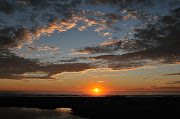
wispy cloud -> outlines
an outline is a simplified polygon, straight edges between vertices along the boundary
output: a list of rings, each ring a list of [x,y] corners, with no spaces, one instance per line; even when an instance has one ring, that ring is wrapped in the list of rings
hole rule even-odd
[[[86,63],[80,63],[62,64],[45,64],[40,63],[40,61],[36,59],[36,60],[21,58],[23,57],[19,57],[13,54],[9,55],[4,55],[0,54],[0,67],[4,67],[0,69],[0,79],[13,79],[17,80],[22,79],[53,79],[51,76],[55,74],[56,74],[64,72],[76,72],[83,71],[87,69],[91,69],[92,68],[90,64]]]
[[[38,51],[49,50],[53,50],[54,51],[59,49],[59,48],[52,46],[36,47],[32,46],[28,48],[28,51],[33,50]]]
[[[103,43],[99,46],[91,47],[86,47],[79,50],[76,50],[78,51],[74,54],[89,54],[104,53],[110,53],[115,51],[119,51],[117,50],[121,49],[121,47],[122,41],[113,41],[115,42]]]
[[[180,76],[180,73],[173,73],[171,74],[167,74],[161,76]]]
[[[101,47],[103,45],[105,45],[115,44],[122,41],[112,41],[110,42],[101,43]]]
[[[165,84],[180,84],[180,81],[173,81],[171,82]]]
[[[104,36],[113,35],[111,33],[107,32],[102,35]]]

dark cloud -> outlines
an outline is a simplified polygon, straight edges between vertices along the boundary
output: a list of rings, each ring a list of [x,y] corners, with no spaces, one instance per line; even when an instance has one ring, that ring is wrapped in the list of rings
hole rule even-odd
[[[3,79],[18,79],[22,78],[22,77],[14,75],[15,74],[22,74],[26,72],[31,72],[38,71],[39,66],[36,62],[38,61],[34,60],[33,60],[21,58],[10,53],[11,54],[2,54],[1,52],[0,57],[0,68],[1,66],[0,73],[0,78]]]
[[[6,0],[2,0],[0,1],[1,3],[0,8],[0,12],[5,12],[3,13],[9,14],[13,13],[15,9],[15,5],[14,7],[13,3],[11,3]]]
[[[51,23],[58,18],[56,17],[58,16],[56,16],[52,14],[43,14],[40,19],[41,21],[47,23]]]
[[[79,60],[75,59],[71,59],[67,60],[60,60],[57,62],[77,62]]]
[[[178,0],[174,0],[176,1],[171,1],[167,4],[170,4],[168,5],[172,7],[180,4],[180,1]]]
[[[153,91],[151,90],[158,91],[162,91],[169,90],[167,91],[173,90],[171,91],[180,89],[180,87],[176,86],[147,86],[149,87],[141,88],[135,88],[125,89],[128,91]]]
[[[102,62],[106,61],[106,63],[109,68],[121,70],[122,69],[130,69],[137,68],[149,65],[157,64],[155,63],[162,64],[175,64],[179,62],[180,62],[180,52],[179,54],[180,48],[176,47],[176,48],[171,49],[171,47],[168,48],[168,46],[162,46],[160,47],[159,47],[151,49],[138,52],[129,53],[121,55],[104,55],[96,57],[93,57],[93,59],[98,60],[102,60]]]
[[[33,50],[37,51],[39,50],[35,47],[29,47],[28,50]]]
[[[72,58],[66,57],[62,57],[64,58],[55,62],[58,63],[62,63],[60,64],[65,63],[71,63],[80,62],[84,62],[90,59],[88,58],[90,57],[70,57]],[[95,67],[94,66],[94,68],[95,68]]]
[[[0,29],[0,46],[3,47],[14,47],[18,46],[18,41],[22,41],[26,39],[24,38],[28,38],[26,37],[29,32],[29,30],[18,26],[16,27],[7,27],[3,29]]]
[[[116,14],[109,13],[104,16],[108,17],[110,19],[119,20],[120,18],[124,18],[120,15]]]
[[[172,11],[171,15],[161,17],[157,22],[152,22],[154,23],[149,22],[147,26],[144,28],[135,28],[134,31],[132,31],[134,38],[130,39],[126,39],[122,41],[120,41],[116,43],[105,46],[100,46],[86,47],[76,51],[79,52],[86,52],[90,54],[101,53],[112,53],[113,51],[122,50],[126,52],[137,52],[150,49],[151,50],[164,50],[170,53],[177,52],[172,50],[179,50],[178,46],[179,42],[179,40],[180,34],[179,36],[180,28],[180,21],[178,17],[179,11],[178,13],[178,9],[176,9]],[[114,19],[119,18],[119,17],[114,16],[114,14],[109,14],[108,16]],[[112,23],[108,23],[106,24],[110,24]],[[113,21],[112,25],[114,23]]]
[[[101,4],[104,5],[106,4],[114,6],[112,5],[118,5],[121,10],[127,9],[130,10],[136,9],[137,7],[142,8],[147,8],[145,9],[153,7],[155,5],[155,1],[149,0],[86,0],[85,3],[89,5],[89,4],[92,5],[97,5]],[[161,3],[161,1],[156,1],[159,3]]]
[[[86,4],[105,4],[110,3],[114,4],[118,2],[115,0],[86,0]]]
[[[94,57],[91,58],[94,60],[98,60],[98,62],[99,66],[103,66],[104,63],[107,63],[106,67],[114,69],[122,70],[125,69],[130,69],[142,67],[149,65],[162,64],[176,64],[180,62],[180,46],[179,48],[180,42],[180,25],[179,27],[180,21],[178,17],[177,19],[178,14],[177,12],[173,12],[178,10],[176,9],[177,10],[173,10],[171,16],[166,16],[161,19],[155,24],[151,24],[147,25],[147,27],[143,29],[135,29],[135,33],[134,35],[135,39],[128,39],[129,43],[123,43],[122,41],[122,45],[119,49],[118,47],[119,51],[121,49],[126,51],[130,51],[131,52],[121,55],[105,55]],[[171,18],[172,19],[176,19],[173,23],[169,19],[165,19],[165,17]],[[107,48],[102,50],[105,52],[109,52],[108,48],[112,46],[111,45]]]
[[[77,52],[81,53],[85,53],[84,52],[89,54],[104,53],[111,53],[115,51],[118,51],[119,50],[122,43],[122,41],[117,41],[117,42],[105,45],[98,46],[92,47],[86,47],[82,49],[78,50],[77,51]]]
[[[165,84],[180,84],[180,81],[173,81],[171,82]]]
[[[29,78],[35,79],[33,78],[44,79],[54,79],[50,76],[60,73],[65,72],[77,72],[92,68],[90,64],[86,63],[82,63],[60,64],[43,64],[37,59],[27,59],[20,57],[17,56],[11,53],[10,53],[7,49],[5,54],[5,50],[5,49],[3,49],[4,52],[0,52],[0,79],[15,79],[17,80]]]
[[[50,26],[57,20],[61,21],[62,20],[67,21],[71,19],[74,13],[71,11],[75,11],[76,7],[81,4],[81,0],[75,0],[71,1],[61,0],[56,1],[56,0],[51,1],[47,0],[22,0],[14,1],[2,0],[1,3],[0,8],[0,12],[3,12],[7,14],[12,14],[12,21],[6,18],[1,18],[1,21],[4,21],[0,23],[0,46],[3,47],[16,47],[19,45],[19,41],[25,41],[30,39],[30,35],[35,37],[38,33],[45,25]],[[13,11],[17,11],[18,15],[24,15],[18,18],[16,18]],[[47,11],[49,12],[42,12],[44,11],[48,10]],[[28,10],[31,9],[33,10]]]
[[[173,24],[178,20],[172,16],[163,16],[161,20],[162,23],[167,24]]]
[[[101,66],[101,62],[105,63],[107,68],[110,68],[114,70],[122,70],[131,69],[138,68],[144,66],[145,66],[145,65],[147,62],[140,60],[136,59],[139,57],[136,58],[136,56],[132,54],[127,54],[123,55],[104,55],[96,57],[91,58],[94,60],[99,60],[101,61],[97,62],[97,64],[95,62],[95,65],[100,66],[100,67],[104,65],[102,64]],[[97,65],[98,63],[100,65]]]
[[[107,17],[109,19],[106,21],[106,25],[107,24],[110,26],[114,25],[115,23],[121,20],[122,20],[123,16],[117,14],[109,13],[104,16]]]
[[[84,63],[74,63],[70,64],[66,63],[68,64],[52,64],[42,67],[45,68],[41,70],[45,72],[50,72],[51,75],[58,73],[65,72],[75,72],[84,71],[84,70],[92,68],[90,64]]]
[[[26,2],[32,5],[36,6],[37,5],[41,5],[47,2],[49,0],[22,0],[20,1]]]
[[[161,76],[179,76],[180,74],[180,73],[173,73],[171,74],[166,74]]]
[[[176,16],[174,17],[180,18],[180,8],[178,8],[172,11],[172,13]]]
[[[180,34],[179,36],[180,30],[180,22],[178,18],[174,16],[178,16],[176,14],[174,14],[176,15],[166,16],[162,17],[156,24],[148,24],[146,28],[142,29],[143,28],[139,28],[135,29],[134,34],[134,39],[127,39],[123,41],[120,41],[116,43],[105,46],[86,47],[83,49],[77,51],[80,52],[87,52],[91,54],[98,53],[108,53],[119,50],[122,49],[120,50],[131,52],[137,52],[147,50],[146,52],[150,52],[150,54],[153,52],[157,52],[161,53],[162,51],[159,50],[163,50],[167,52],[165,56],[170,55],[170,56],[174,54],[173,53],[178,53],[179,49],[179,42]],[[177,56],[176,55],[176,54],[173,55]]]
[[[97,4],[109,4],[109,5],[119,5],[124,8],[126,7],[135,1],[130,0],[86,0],[86,2],[85,2],[86,4],[93,4],[93,5],[97,5]],[[136,1],[135,2],[136,2]]]
[[[173,90],[180,89],[180,87],[174,87],[176,86],[170,87],[172,86],[168,87],[161,87],[153,86],[150,88],[155,89],[161,89],[165,90],[163,89],[167,90],[165,89],[170,90],[168,89],[172,90],[171,89]]]
[[[107,19],[106,24],[110,26],[114,25],[117,21],[112,20],[108,20]]]
[[[14,47],[18,45],[18,41],[22,41],[26,39],[25,38],[28,31],[31,35],[35,34],[37,31],[46,25],[48,26],[58,19],[64,20],[66,21],[72,18],[74,14],[79,13],[78,6],[82,4],[82,0],[74,0],[70,1],[62,0],[57,0],[59,1],[54,0],[50,1],[51,0],[22,0],[14,1],[3,0],[1,3],[0,11],[3,12],[8,13],[12,13],[16,10],[17,10],[22,14],[24,14],[24,16],[16,19],[17,24],[12,26],[10,24],[12,23],[6,25],[0,29],[0,39],[2,39],[0,43],[0,46],[3,46]],[[126,7],[130,6],[130,3],[134,3],[134,5],[137,1],[136,2],[120,0],[86,0],[85,2],[88,4],[106,4],[113,5],[126,6]],[[107,13],[103,16],[109,19],[105,23],[110,26],[114,24],[123,18],[120,14],[112,13]],[[133,15],[137,12],[133,12],[132,8],[130,14]],[[28,7],[32,9],[32,11],[28,11]],[[45,10],[50,11],[47,13],[42,11],[47,11]],[[144,4],[144,1],[139,2]],[[94,20],[96,19],[92,19],[92,21]]]
[[[33,40],[28,37],[36,37],[36,35],[41,33],[39,33],[42,28],[46,24],[50,26],[47,27],[51,27],[49,24],[56,22],[54,21],[61,18],[65,21],[71,18],[72,18],[72,9],[80,4],[81,4],[81,0],[71,1],[69,2],[65,0],[63,1],[59,1],[53,0],[55,1],[43,0],[22,0],[11,2],[13,1],[3,0],[1,3],[0,8],[0,12],[3,12],[7,14],[13,14],[15,10],[19,10],[20,13],[24,14],[23,18],[17,18],[16,21],[16,25],[10,25],[13,23],[8,23],[8,22],[0,28],[0,79],[15,79],[17,80],[30,78],[32,79],[36,78],[41,79],[54,79],[50,76],[57,74],[55,73],[70,72],[76,72],[91,68],[91,65],[86,63],[75,63],[67,64],[68,60],[65,64],[41,64],[39,60],[37,59],[26,59],[22,57],[17,56],[9,51],[8,49],[11,48],[17,47],[22,45],[21,43],[26,41],[27,40]],[[34,47],[29,47],[29,50],[37,50],[41,50],[42,47],[37,47],[40,48]],[[45,11],[43,10],[47,9],[51,11],[51,13],[41,12],[43,13],[39,14],[40,11]],[[56,50],[57,48],[52,46],[50,47],[44,47],[47,49]],[[28,8],[32,8],[32,11],[28,11]],[[55,14],[54,11],[57,13],[59,14]],[[19,25],[19,21],[21,22]],[[22,13],[25,12],[26,14]],[[6,19],[2,19],[5,20],[6,22]],[[41,23],[43,23],[43,26],[42,25]]]

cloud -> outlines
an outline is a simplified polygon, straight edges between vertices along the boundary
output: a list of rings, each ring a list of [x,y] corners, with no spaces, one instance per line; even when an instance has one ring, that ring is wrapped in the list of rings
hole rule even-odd
[[[48,47],[50,46],[45,46],[45,48],[49,49],[54,50],[54,51],[59,49],[59,48],[52,46]]]
[[[50,46],[38,47],[36,47],[32,46],[28,48],[28,51],[33,50],[38,51],[49,50],[53,50],[54,51],[59,49],[59,48],[52,46],[48,47]]]
[[[112,53],[118,50],[121,50],[125,52],[123,55],[104,55],[93,57],[91,57],[93,61],[95,61],[94,65],[101,67],[111,68],[115,70],[123,70],[140,68],[148,66],[154,66],[162,64],[164,65],[167,64],[179,64],[180,62],[180,46],[179,48],[180,40],[179,42],[180,36],[180,22],[178,18],[177,17],[179,13],[180,12],[174,12],[178,10],[177,9],[173,10],[171,15],[167,16],[167,17],[171,16],[171,19],[176,19],[176,20],[173,24],[169,21],[164,21],[165,16],[160,19],[155,23],[157,24],[153,23],[154,24],[149,23],[146,28],[135,29],[134,37],[136,38],[132,39],[125,39],[120,41],[118,46],[116,42],[116,41],[104,43],[100,46],[90,47],[86,47],[83,49],[77,51],[80,52],[88,52],[89,54],[102,53]],[[170,75],[168,76],[173,75],[173,74],[168,74]],[[179,74],[177,73],[178,74],[174,74],[175,75]]]
[[[126,53],[127,54],[119,55],[104,55],[95,57],[91,57],[95,62],[94,65],[95,66],[110,68],[117,70],[123,70],[140,68],[153,65],[162,64],[174,64],[179,63],[180,59],[179,48],[179,31],[180,33],[179,26],[179,21],[177,17],[178,15],[177,9],[172,11],[172,14],[160,18],[157,22],[152,24],[150,23],[146,26],[148,27],[140,28],[135,28],[134,33],[134,39],[123,39],[119,41],[106,42],[101,44],[100,46],[86,47],[76,50],[76,52],[69,55],[82,54],[86,54],[109,53],[113,53],[120,50]],[[61,33],[61,31],[65,31],[72,28],[76,26],[76,22],[75,24],[72,19],[68,21],[55,21],[46,28],[44,28],[37,30],[37,35],[35,36],[39,37],[38,33],[43,34],[51,33],[58,29]],[[87,18],[83,20],[90,26],[94,25],[104,25],[97,20]],[[132,11],[128,13],[130,18],[134,15],[135,15],[139,13],[137,11],[133,12]],[[78,60],[67,60],[67,62],[71,62],[76,61]],[[111,18],[116,18],[115,16],[111,15],[108,16]],[[101,30],[97,29],[97,33]],[[170,22],[174,20],[174,23]],[[100,60],[97,62],[94,60]],[[66,62],[66,61],[61,60],[63,61],[61,62]]]
[[[0,79],[13,79],[17,80],[24,79],[53,79],[51,76],[58,73],[67,72],[77,72],[86,70],[92,68],[91,64],[85,63],[74,63],[68,64],[70,63],[60,64],[43,64],[37,59],[27,59],[20,57],[17,56],[11,53],[7,50],[5,51],[7,52],[0,52]]]
[[[55,62],[58,63],[71,63],[84,62],[90,59],[87,57],[73,57],[71,58],[67,57],[63,57],[65,58],[57,61]]]
[[[103,36],[112,35],[111,33],[107,32],[103,34]]]
[[[124,8],[125,8],[133,3],[135,1],[118,0],[86,0],[85,2],[86,4],[95,5],[101,4],[104,5],[106,4],[111,5],[119,5],[123,7]],[[136,4],[136,1],[135,2]]]
[[[112,13],[109,13],[104,16],[108,18],[109,19],[104,22],[110,26],[114,25],[115,23],[120,21],[123,17],[121,15]]]
[[[89,54],[104,53],[113,53],[111,52],[118,51],[120,49],[122,42],[120,41],[114,41],[114,43],[108,43],[110,44],[105,43],[100,45],[101,46],[90,47],[86,47],[79,50],[77,50],[77,52],[73,54]]]
[[[18,74],[13,74],[11,75],[18,76],[26,78],[44,78],[48,76],[48,73],[43,72],[39,71],[35,72],[26,72],[22,74],[16,75]]]
[[[99,33],[100,31],[104,29],[103,27],[99,27],[94,30],[94,31]]]
[[[67,63],[65,64],[53,64],[46,66],[41,70],[45,72],[50,72],[49,76],[51,77],[52,76],[56,74],[59,74],[63,72],[76,72],[85,71],[85,70],[93,68],[92,66],[91,68],[91,65],[87,63],[70,63],[72,64]]]
[[[24,41],[26,38],[30,38],[28,36],[30,32],[28,29],[25,29],[21,27],[7,27],[3,29],[0,29],[0,46],[3,47],[17,47],[19,46],[18,42],[20,41]]]
[[[87,23],[88,26],[97,25],[101,26],[105,26],[105,25],[97,20],[93,19],[92,19],[87,18],[83,20]]]
[[[137,16],[135,15],[139,12],[137,11],[133,11],[135,12],[129,12],[126,17],[125,15],[123,18],[123,20],[129,20],[131,18],[135,19],[136,20],[137,20]]]
[[[3,12],[7,14],[12,14],[14,12],[15,8],[15,5],[14,7],[13,3],[8,2],[7,0],[3,0],[2,2],[1,0],[0,12]]]
[[[163,87],[151,86],[152,89],[157,89],[162,90],[160,89],[167,90],[175,90],[180,89],[180,87],[171,86],[167,87],[165,87],[161,86]]]
[[[4,67],[0,69],[0,78],[3,79],[22,79],[23,77],[19,75],[22,74],[26,72],[35,72],[39,70],[37,70],[40,66],[38,65],[36,60],[33,60],[21,58],[13,54],[11,54],[8,52],[5,54],[4,55],[5,52],[2,53],[4,54],[0,53],[0,67]]]
[[[101,63],[101,62],[105,63],[107,68],[111,68],[115,70],[124,70],[137,68],[141,68],[145,66],[151,66],[161,64],[175,64],[179,62],[180,62],[180,55],[177,49],[177,52],[173,52],[171,52],[171,49],[167,49],[167,47],[162,47],[164,46],[160,47],[159,47],[151,49],[138,52],[129,53],[121,55],[103,55],[95,57],[91,57],[95,60],[101,60],[96,63],[94,64],[98,66],[102,66]],[[176,53],[175,57],[174,55]]]
[[[104,83],[104,81],[97,81],[100,83]]]
[[[141,80],[150,81],[161,81],[165,79],[154,79],[144,78]]]
[[[67,21],[63,20],[64,21],[58,20],[56,20],[54,21],[46,27],[40,28],[42,29],[37,29],[34,34],[31,34],[36,38],[38,38],[42,35],[50,34],[55,32],[56,30],[60,32],[63,32],[68,30],[76,26],[76,22],[75,24],[72,20]]]
[[[101,43],[101,47],[103,45],[105,45],[115,44],[121,41],[112,41],[110,42]]]
[[[107,13],[109,14],[104,15],[110,19],[117,20],[119,20],[121,17],[122,19],[122,16],[117,14]]]
[[[77,26],[77,20],[82,20],[87,24],[80,27],[78,27],[81,31],[86,29],[88,26],[99,25],[99,28],[98,28],[93,31],[99,32],[102,30],[104,30],[107,26],[112,25],[117,22],[123,18],[120,14],[114,13],[109,13],[95,12],[91,15],[98,16],[100,16],[100,18],[95,18],[93,17],[89,18],[88,15],[92,13],[90,11],[78,10],[78,5],[81,5],[82,1],[81,0],[69,1],[54,1],[52,2],[48,0],[24,0],[12,1],[4,0],[1,5],[0,10],[2,12],[9,13],[13,13],[15,10],[18,14],[17,18],[13,17],[12,20],[6,20],[4,17],[5,22],[7,22],[7,25],[0,29],[0,46],[12,47],[16,47],[20,49],[22,46],[27,45],[33,43],[33,40],[38,39],[43,35],[49,35],[57,30],[57,31],[62,32],[66,31],[73,28]],[[118,1],[102,0],[104,1],[98,0],[86,0],[85,3],[88,4],[107,4],[112,5],[114,4],[126,7],[130,6],[129,1]],[[130,11],[128,15],[134,17],[137,13],[135,10],[134,12]],[[104,35],[104,36],[109,35],[107,31]],[[130,2],[130,3],[134,3],[135,2]]]
[[[178,49],[177,45],[179,41],[178,40],[179,24],[180,24],[178,20],[172,24],[167,24],[161,20],[165,18],[163,17],[155,24],[154,22],[153,24],[149,23],[147,26],[147,28],[135,28],[133,26],[130,33],[132,34],[133,31],[134,38],[132,39],[122,39],[120,43],[120,41],[116,43],[113,43],[103,47],[102,45],[100,46],[86,47],[79,50],[77,50],[77,54],[83,53],[84,54],[106,53],[107,53],[115,51],[120,50],[120,49],[125,52],[137,52],[150,49],[158,50],[163,49],[167,51],[168,50],[164,47],[172,47],[172,49],[174,49],[178,50]],[[117,44],[118,44],[121,43],[121,45],[121,47],[116,47],[116,45]],[[109,35],[109,32],[106,32],[105,34],[104,32],[104,36]],[[176,16],[170,16],[174,19],[178,19],[174,17]],[[175,41],[170,41],[170,39],[171,38]],[[99,32],[99,29],[96,29],[97,32]],[[167,44],[167,42],[172,42],[169,44]],[[117,45],[118,46],[120,46],[120,45]],[[162,25],[159,25],[160,24]],[[133,30],[134,29],[134,32]],[[175,42],[177,43],[174,43]]]
[[[14,1],[2,0],[0,8],[0,12],[4,12],[8,15],[0,15],[4,17],[5,18],[1,18],[3,22],[0,23],[0,46],[2,47],[6,47],[11,48],[15,47],[20,49],[22,46],[27,45],[33,43],[33,40],[38,39],[42,35],[48,35],[55,32],[57,30],[60,32],[66,31],[76,26],[75,20],[74,22],[73,19],[73,13],[71,13],[72,9],[76,7],[79,4],[81,4],[81,2],[77,0],[78,1],[73,1],[69,2],[65,1],[56,1],[52,2],[48,0],[22,0]],[[9,14],[12,14],[13,17],[9,17],[8,13]],[[17,17],[13,16],[17,15]],[[64,5],[61,4],[64,3]],[[61,12],[58,11],[60,10]],[[47,12],[42,12],[45,11]]]
[[[57,62],[77,62],[78,60],[74,58],[75,59],[65,60],[60,60]]]
[[[167,91],[165,90],[169,91],[171,90],[172,91],[176,91],[180,89],[180,87],[176,86],[147,86],[149,87],[141,88],[135,88],[125,89],[125,91]]]
[[[83,30],[87,30],[86,26],[82,26],[78,28],[78,30],[83,31]]]
[[[167,16],[163,16],[160,21],[165,24],[173,24],[178,20],[174,17],[169,15]]]
[[[21,79],[30,77],[33,78],[40,78],[51,79],[52,75],[64,72],[77,72],[92,68],[110,68],[116,70],[123,70],[140,68],[145,67],[148,65],[167,64],[176,64],[180,62],[180,50],[179,46],[180,42],[180,23],[179,19],[180,13],[180,8],[175,9],[167,16],[155,17],[157,21],[151,22],[147,22],[147,26],[139,28],[135,28],[129,32],[134,33],[134,38],[129,39],[125,38],[118,41],[105,42],[98,46],[86,47],[75,50],[75,52],[70,55],[81,54],[113,53],[119,51],[123,51],[124,55],[104,55],[93,57],[88,57],[94,61],[94,64],[84,63],[73,63],[78,61],[78,59],[58,60],[65,64],[42,64],[36,59],[26,59],[22,57],[19,57],[9,51],[8,48],[20,48],[24,45],[28,45],[34,42],[32,40],[38,39],[43,35],[50,35],[56,31],[60,32],[64,32],[75,27],[79,24],[78,19],[84,22],[83,26],[79,27],[79,30],[84,30],[88,27],[96,25],[98,27],[93,31],[99,32],[109,27],[122,19],[127,20],[141,18],[142,21],[150,17],[154,18],[152,14],[149,15],[141,11],[136,10],[137,6],[133,7],[135,2],[145,6],[142,8],[149,6],[153,6],[153,3],[148,0],[141,0],[136,2],[123,0],[118,1],[110,0],[86,0],[85,3],[95,5],[100,4],[104,5],[105,4],[121,6],[121,8],[117,8],[117,13],[107,13],[86,11],[78,10],[78,5],[81,5],[81,0],[71,1],[60,1],[38,0],[20,0],[16,3],[4,0],[0,8],[0,12],[4,12],[7,18],[2,19],[8,24],[1,23],[0,32],[0,68],[0,79]],[[49,46],[39,47],[29,46],[29,50],[34,50],[38,51],[47,50],[57,50],[57,47]],[[21,15],[15,19],[14,17],[10,20],[9,14],[13,14],[15,10],[19,12],[13,15]],[[104,36],[110,35],[111,33],[102,31]],[[125,16],[121,16],[122,11]],[[92,14],[96,16],[89,17]],[[116,28],[117,30],[121,28]]]
[[[179,76],[180,74],[180,73],[173,73],[171,74],[166,74],[161,76]]]
[[[23,45],[32,44],[34,39],[40,39],[38,38],[42,35],[45,35],[50,34],[55,32],[55,30],[60,31],[58,32],[63,32],[68,30],[76,26],[76,23],[74,23],[70,21],[61,21],[57,20],[53,22],[47,27],[42,28],[38,29],[32,30],[25,29],[21,27],[8,27],[0,30],[0,46],[4,47],[8,47],[13,48],[11,47],[16,47],[20,49]],[[29,50],[38,50],[42,49],[41,47],[37,48],[33,47],[30,47]],[[45,46],[45,49],[49,49],[56,50],[58,49],[54,47],[51,47]],[[20,43],[19,41],[25,41]]]
[[[71,53],[68,55],[72,55],[81,54],[91,54],[87,51],[81,51],[79,52]]]
[[[173,81],[171,82],[165,84],[180,84],[180,81]]]
[[[121,75],[104,75],[101,77],[114,77],[119,76]]]

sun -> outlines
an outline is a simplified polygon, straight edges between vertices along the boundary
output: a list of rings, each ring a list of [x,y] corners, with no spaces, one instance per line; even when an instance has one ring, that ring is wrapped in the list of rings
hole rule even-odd
[[[104,89],[101,87],[92,87],[90,91],[89,89],[90,92],[88,93],[92,96],[97,96],[95,97],[99,96],[103,96],[105,93],[104,94]]]
[[[100,91],[98,90],[100,89],[96,88],[94,90],[96,93]]]

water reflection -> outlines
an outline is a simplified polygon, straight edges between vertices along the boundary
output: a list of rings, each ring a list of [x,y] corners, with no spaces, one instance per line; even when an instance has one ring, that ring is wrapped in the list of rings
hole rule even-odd
[[[71,114],[71,108],[63,108],[49,109],[45,109],[31,108],[27,108],[11,107],[0,107],[0,115],[1,119],[83,119],[85,118],[78,117]]]

